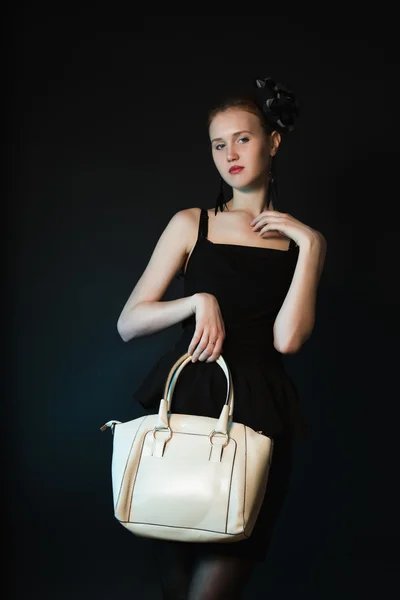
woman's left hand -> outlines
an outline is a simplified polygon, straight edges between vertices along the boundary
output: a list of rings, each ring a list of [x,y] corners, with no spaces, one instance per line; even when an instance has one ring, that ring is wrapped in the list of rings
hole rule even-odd
[[[282,213],[278,211],[270,210],[265,210],[258,215],[250,224],[254,232],[262,238],[267,231],[277,231],[283,235],[294,240],[294,241],[300,248],[302,244],[316,240],[321,241],[323,237],[321,233],[304,224],[287,213]]]

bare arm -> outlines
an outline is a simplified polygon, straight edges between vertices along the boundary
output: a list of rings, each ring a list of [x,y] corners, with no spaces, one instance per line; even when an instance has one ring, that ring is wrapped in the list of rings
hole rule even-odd
[[[128,341],[133,338],[148,335],[167,328],[189,317],[194,311],[194,297],[186,297],[170,301],[160,301],[171,282],[184,263],[195,241],[197,228],[196,213],[193,209],[187,209],[178,212],[173,216],[157,242],[147,267],[133,289],[118,319],[117,330],[123,340]]]
[[[149,335],[172,326],[180,322],[194,314],[194,296],[189,296],[170,301],[163,301],[159,302],[149,301],[143,301],[136,305],[123,320],[119,318],[117,329],[122,339],[127,342],[134,338]]]
[[[290,287],[280,310],[275,320],[273,331],[274,335],[274,345],[277,350],[283,353],[296,353],[310,336],[314,327],[317,291],[325,260],[327,245],[325,238],[319,233],[310,242],[300,246],[298,259]]]

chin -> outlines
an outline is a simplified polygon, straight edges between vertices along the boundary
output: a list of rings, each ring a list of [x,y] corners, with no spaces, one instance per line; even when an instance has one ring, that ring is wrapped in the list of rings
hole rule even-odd
[[[247,191],[251,191],[251,190],[256,188],[257,186],[257,182],[253,180],[249,180],[251,181],[242,182],[236,186],[232,186],[233,188],[243,192]]]
[[[263,172],[262,174],[258,174],[254,176],[246,178],[246,180],[240,182],[240,185],[236,186],[238,190],[246,191],[250,191],[258,189],[264,185],[265,181],[265,176]]]

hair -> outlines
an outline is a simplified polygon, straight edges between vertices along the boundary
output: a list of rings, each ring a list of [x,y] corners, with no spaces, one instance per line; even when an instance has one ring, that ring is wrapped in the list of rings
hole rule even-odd
[[[256,100],[248,96],[242,95],[244,96],[233,96],[226,99],[209,110],[207,122],[208,128],[210,125],[214,118],[219,114],[231,109],[240,109],[248,112],[258,117],[262,126],[264,129],[267,135],[270,135],[274,129],[267,121],[260,105]]]
[[[241,109],[257,116],[267,136],[276,131],[284,135],[293,130],[295,121],[299,113],[298,104],[294,94],[270,78],[255,79],[255,87],[253,91],[228,97],[210,109],[208,113],[208,128],[217,115],[231,109]],[[272,203],[276,211],[276,201],[278,194],[276,175],[276,154],[270,160],[268,191],[267,196],[267,204]],[[223,194],[223,181],[221,176],[220,185],[220,191],[216,201],[215,215],[220,209],[221,213],[226,205]]]

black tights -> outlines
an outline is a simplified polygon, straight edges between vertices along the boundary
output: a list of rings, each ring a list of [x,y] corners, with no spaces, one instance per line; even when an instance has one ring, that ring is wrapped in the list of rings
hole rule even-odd
[[[257,562],[244,547],[240,557],[218,554],[218,544],[212,545],[212,550],[201,553],[202,544],[172,542],[157,539],[156,552],[163,593],[162,600],[233,600],[240,600]],[[256,527],[252,533],[251,546],[261,548],[265,555],[273,530],[286,496],[292,468],[292,443],[290,439],[276,438],[272,463],[268,481],[266,500],[258,517]],[[247,544],[247,540],[236,543]]]
[[[166,541],[159,544],[157,553],[159,574],[161,582],[163,600],[227,600],[239,600],[252,574],[257,562],[253,560],[234,556],[212,555],[202,556],[188,550],[186,543],[181,549],[179,544],[170,544]]]

